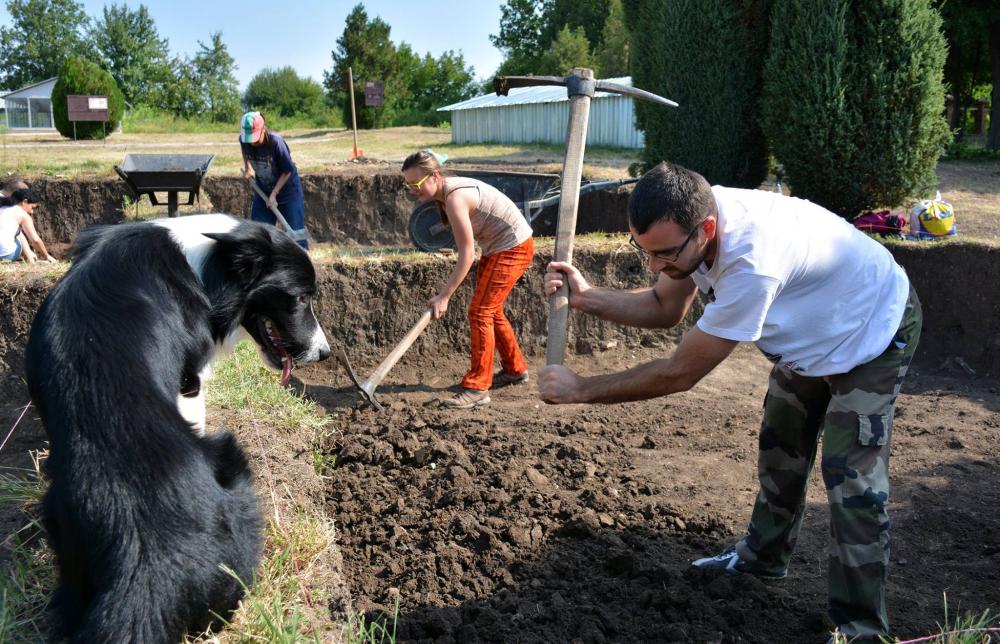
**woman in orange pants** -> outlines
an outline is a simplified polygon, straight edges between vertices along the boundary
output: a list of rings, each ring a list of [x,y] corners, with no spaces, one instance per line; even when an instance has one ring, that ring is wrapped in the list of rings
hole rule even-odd
[[[434,153],[424,150],[408,156],[401,167],[405,182],[414,197],[421,201],[435,200],[455,237],[458,259],[449,279],[428,303],[434,319],[440,319],[447,310],[449,299],[465,279],[474,261],[474,247],[477,242],[482,251],[474,294],[469,309],[471,333],[471,367],[463,379],[460,393],[442,402],[448,407],[467,408],[490,403],[489,389],[494,384],[510,384],[528,382],[527,364],[510,323],[503,311],[504,302],[515,284],[531,264],[534,250],[531,227],[512,201],[495,188],[478,180],[444,175],[439,160]],[[495,350],[499,352],[502,370],[494,379],[493,358]]]

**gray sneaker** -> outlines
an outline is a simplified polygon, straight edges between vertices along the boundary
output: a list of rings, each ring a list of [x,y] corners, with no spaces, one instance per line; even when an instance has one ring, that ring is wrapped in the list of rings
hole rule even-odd
[[[495,373],[493,380],[493,387],[501,387],[525,384],[530,380],[528,370],[517,374],[513,374],[503,371]]]
[[[781,579],[787,577],[787,570],[778,573],[755,570],[746,562],[739,557],[735,546],[730,546],[720,554],[695,560],[691,565],[698,568],[712,570],[718,570],[729,576],[736,576],[744,573],[748,573],[766,579]]]
[[[488,404],[492,401],[488,390],[481,390],[467,389],[463,388],[458,394],[451,398],[441,400],[443,406],[455,409],[465,409]]]

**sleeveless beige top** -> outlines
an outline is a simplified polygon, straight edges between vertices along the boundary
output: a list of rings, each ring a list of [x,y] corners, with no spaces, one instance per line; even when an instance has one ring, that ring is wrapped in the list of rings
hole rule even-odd
[[[469,213],[475,242],[479,244],[483,257],[510,249],[524,242],[532,236],[532,228],[514,203],[496,188],[479,180],[461,177],[447,177],[444,196],[446,197],[456,190],[465,189],[477,190],[479,196],[478,205]]]

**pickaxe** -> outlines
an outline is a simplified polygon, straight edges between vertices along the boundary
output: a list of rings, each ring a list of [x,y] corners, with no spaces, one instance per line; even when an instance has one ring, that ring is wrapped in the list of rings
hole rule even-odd
[[[382,362],[378,366],[367,380],[361,381],[357,376],[350,363],[346,353],[343,349],[339,349],[335,355],[338,360],[346,370],[365,401],[369,403],[379,411],[383,411],[383,407],[375,397],[375,390],[380,383],[422,332],[432,319],[432,311],[428,309]]]
[[[562,174],[554,261],[571,263],[586,139],[591,101],[596,91],[612,92],[663,105],[677,107],[677,103],[646,91],[602,80],[595,80],[591,68],[574,68],[565,78],[545,76],[520,76],[498,77],[494,78],[494,88],[497,95],[507,95],[511,88],[555,85],[566,86],[570,103],[565,155]],[[568,307],[569,295],[568,284],[564,281],[563,286],[550,297],[546,359],[548,365],[563,364],[567,338]]]

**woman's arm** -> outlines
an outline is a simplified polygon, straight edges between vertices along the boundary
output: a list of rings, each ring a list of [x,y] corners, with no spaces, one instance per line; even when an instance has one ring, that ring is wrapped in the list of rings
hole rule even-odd
[[[32,217],[25,212],[18,217],[21,228],[27,238],[38,252],[41,257],[47,261],[54,262],[59,261],[49,254],[43,242],[37,232],[34,226]]]
[[[282,188],[287,182],[291,176],[292,173],[290,171],[281,174],[278,179],[273,190],[269,196],[267,207],[273,208],[277,206],[277,196],[280,192]]]
[[[474,240],[471,223],[470,213],[475,204],[475,199],[471,194],[453,194],[446,199],[445,212],[454,236],[458,258],[455,266],[449,278],[436,295],[429,300],[433,319],[439,319],[446,313],[449,299],[465,279],[474,261]],[[468,193],[472,191],[462,191]]]

